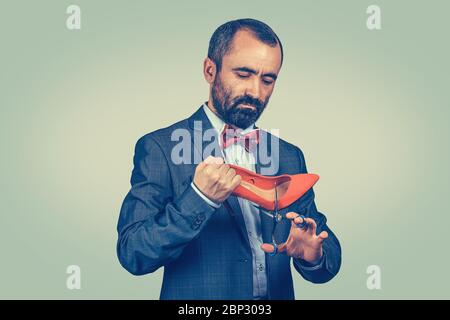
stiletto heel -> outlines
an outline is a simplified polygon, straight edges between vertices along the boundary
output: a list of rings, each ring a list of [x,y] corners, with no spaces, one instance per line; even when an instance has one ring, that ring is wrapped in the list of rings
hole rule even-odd
[[[278,209],[286,208],[306,193],[318,181],[319,177],[317,174],[299,174],[291,175],[285,174],[277,176],[265,176],[257,174],[254,172],[235,165],[230,165],[242,179],[241,183],[233,192],[233,194],[251,201],[268,210],[273,211],[276,205],[275,203],[276,197],[278,202]],[[277,197],[274,192],[277,191]]]

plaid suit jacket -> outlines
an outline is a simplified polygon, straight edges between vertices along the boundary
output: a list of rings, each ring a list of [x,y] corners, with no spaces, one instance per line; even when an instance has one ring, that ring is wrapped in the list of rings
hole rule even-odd
[[[150,133],[140,138],[136,144],[130,190],[124,199],[118,223],[117,253],[121,265],[133,275],[149,274],[164,266],[164,273],[160,299],[253,299],[252,266],[252,256],[244,220],[237,198],[230,195],[226,204],[216,209],[207,204],[190,185],[198,162],[202,160],[202,153],[209,141],[195,140],[195,135],[201,137],[200,129],[208,129],[212,127],[201,106],[192,116],[168,127]],[[294,211],[314,219],[318,225],[317,233],[326,230],[330,236],[323,243],[325,260],[320,269],[308,271],[294,263],[294,269],[305,279],[314,283],[325,283],[338,273],[341,263],[341,249],[337,238],[326,224],[326,217],[318,211],[314,202],[314,193],[312,189],[281,213]],[[266,268],[268,283],[268,299],[295,299],[290,263],[292,258],[284,254],[273,256],[266,254]],[[299,148],[269,134],[270,139],[278,139],[279,147],[279,169],[274,175],[307,173],[304,157]],[[192,140],[191,163],[175,164],[172,160],[172,151],[180,140],[173,141],[172,134],[177,128],[189,133]],[[264,242],[271,243],[272,219],[263,213],[261,219],[262,235]],[[288,237],[291,223],[284,219],[277,227],[276,238],[283,241]],[[262,164],[257,162],[256,171],[261,172]]]

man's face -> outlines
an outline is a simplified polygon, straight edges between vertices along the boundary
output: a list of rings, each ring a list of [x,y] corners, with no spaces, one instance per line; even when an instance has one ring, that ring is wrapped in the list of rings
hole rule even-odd
[[[225,122],[233,125],[239,128],[245,129],[252,124],[258,119],[265,108],[273,91],[276,79],[281,66],[281,51],[279,46],[272,47],[258,40],[250,32],[241,30],[237,32],[233,40],[230,52],[223,57],[221,70],[217,73],[212,86],[211,95],[213,104],[217,112]]]

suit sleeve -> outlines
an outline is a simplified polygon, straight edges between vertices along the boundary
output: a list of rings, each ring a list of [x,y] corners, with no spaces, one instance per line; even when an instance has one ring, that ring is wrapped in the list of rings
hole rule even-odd
[[[148,135],[140,139],[136,144],[130,190],[123,201],[117,228],[118,232],[117,253],[121,265],[132,274],[139,275],[150,273],[178,258],[186,247],[200,232],[202,227],[209,219],[216,209],[203,200],[191,186],[191,181],[185,182],[186,190],[174,199],[168,160],[156,140]]]
[[[329,236],[323,243],[323,258],[319,265],[315,266],[310,265],[306,262],[299,259],[294,258],[293,263],[295,268],[301,275],[304,279],[313,283],[325,283],[335,277],[339,270],[341,265],[341,248],[337,238],[327,225],[327,220],[324,214],[318,212],[314,200],[315,195],[312,188],[296,202],[296,212],[310,218],[314,219],[317,225],[317,234],[323,231],[327,231]],[[300,173],[307,173],[307,170],[303,154],[300,149],[296,148],[301,162],[300,167]]]

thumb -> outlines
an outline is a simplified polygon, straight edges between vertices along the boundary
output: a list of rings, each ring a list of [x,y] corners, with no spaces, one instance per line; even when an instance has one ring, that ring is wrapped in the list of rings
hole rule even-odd
[[[273,253],[274,251],[274,246],[273,244],[263,243],[261,246],[261,248],[264,252],[269,253]],[[278,253],[281,253],[285,251],[286,249],[286,243],[282,243],[282,244],[278,246]]]
[[[224,163],[224,162],[223,158],[219,157],[214,157],[210,155],[211,156],[209,156],[203,161],[207,164],[217,164],[219,165]]]
[[[265,243],[261,245],[261,248],[264,252],[269,253],[273,253],[274,249],[274,245]]]
[[[322,242],[326,239],[328,238],[328,233],[326,231],[322,231],[318,236],[318,237],[320,241],[321,242]]]

